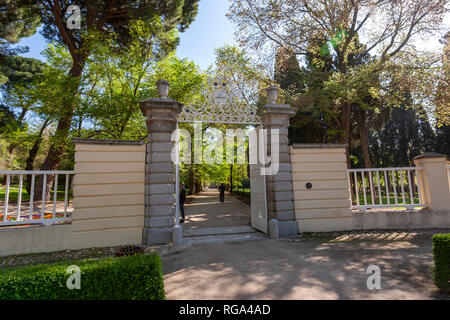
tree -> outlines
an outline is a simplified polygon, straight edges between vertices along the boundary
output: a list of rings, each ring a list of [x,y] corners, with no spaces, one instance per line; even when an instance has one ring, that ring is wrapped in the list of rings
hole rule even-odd
[[[314,59],[312,54],[305,57],[305,63],[301,68],[293,50],[281,46],[277,51],[275,63],[274,79],[280,86],[282,90],[281,94],[285,102],[296,108],[297,110],[296,116],[291,119],[289,129],[289,138],[291,142],[300,143],[322,143],[335,141],[337,133],[337,123],[339,112],[335,108],[331,108],[332,104],[331,97],[325,85],[332,72],[329,54],[324,54],[320,60]],[[311,51],[317,49],[317,46],[311,43]]]
[[[235,99],[233,103],[237,105],[254,107],[256,113],[257,105],[260,104],[260,94],[261,86],[266,86],[270,83],[265,79],[260,67],[254,65],[248,55],[242,50],[234,46],[227,46],[215,49],[216,59],[215,64],[209,67],[207,73],[203,75],[202,83],[194,82],[191,88],[195,93],[189,102],[193,104],[199,103],[203,103],[205,98],[203,90],[206,88],[207,80],[216,79],[227,79],[230,90],[233,92]],[[204,182],[208,181],[214,183],[229,183],[231,187],[237,182],[247,177],[247,165],[225,164],[226,152],[223,153],[224,159],[222,164],[194,164],[194,143],[191,144],[191,164],[180,165],[181,179],[188,187],[190,194],[199,192]],[[215,148],[215,144],[209,140],[213,138],[208,134],[221,131],[225,138],[226,129],[247,129],[245,125],[216,123],[214,124],[202,123],[202,134],[203,138],[202,145],[203,150],[210,150]],[[194,124],[190,123],[180,123],[179,127],[189,131],[191,135],[191,141],[193,142],[194,128]],[[237,143],[227,143],[227,147],[232,145],[235,149]],[[189,103],[184,106],[189,109]]]
[[[444,45],[442,59],[442,71],[440,74],[440,78],[438,82],[438,93],[436,97],[436,108],[435,112],[438,123],[439,126],[443,125],[450,126],[450,32],[447,32],[441,42]]]
[[[84,68],[95,42],[101,40],[103,36],[112,37],[114,41],[114,47],[110,50],[120,50],[128,45],[130,30],[129,26],[133,21],[140,20],[149,25],[158,25],[152,32],[152,41],[146,44],[151,47],[156,55],[162,57],[175,48],[178,40],[170,36],[170,30],[177,28],[181,31],[187,28],[196,16],[198,0],[176,0],[172,1],[158,0],[133,1],[121,0],[70,1],[64,0],[38,0],[38,5],[43,26],[42,33],[46,39],[62,44],[68,49],[72,60],[72,64],[68,74],[69,79],[64,101],[57,123],[56,131],[52,139],[50,147],[42,167],[43,170],[56,170],[63,156],[73,117],[81,79]],[[81,20],[80,29],[72,28],[71,21],[66,20],[66,16],[74,12],[69,12],[69,7],[73,4],[79,7]],[[37,195],[42,188],[42,180],[37,183]],[[48,181],[48,188],[53,182],[53,176]],[[16,14],[16,9],[12,8],[7,11]],[[29,0],[29,5],[37,2]]]
[[[33,88],[39,81],[45,68],[45,64],[36,59],[17,56],[12,55],[5,57],[5,68],[8,81],[1,86],[0,89],[5,114],[9,114],[9,120],[1,125],[0,135],[5,139],[5,145],[8,144],[7,151],[10,159],[20,160],[13,155],[18,146],[22,153],[26,153],[29,145],[33,139],[33,135],[24,120],[27,113],[36,101],[36,97],[31,93]],[[9,165],[10,169],[15,166],[13,161],[9,161]]]
[[[369,142],[370,146],[369,151],[374,163],[377,167],[396,167],[403,166],[408,167],[414,165],[413,158],[416,156],[426,152],[432,152],[435,148],[435,135],[424,111],[420,112],[405,103],[401,107],[392,108],[392,113],[390,119],[384,128],[378,132],[374,130],[370,132],[370,137]]]
[[[261,66],[254,63],[246,51],[232,45],[226,45],[215,50],[216,58],[214,68],[209,68],[209,74],[213,77],[221,78],[229,80],[229,83],[234,94],[239,98],[239,102],[249,106],[257,106],[260,102],[260,93],[264,87],[268,87],[271,83],[267,78]]]
[[[450,128],[449,124],[444,126],[439,126],[436,130],[436,136],[435,151],[439,153],[444,154],[449,158],[450,158]]]
[[[392,1],[358,0],[313,1],[305,0],[233,0],[228,17],[238,25],[239,31],[237,35],[242,45],[257,51],[265,57],[273,53],[273,48],[286,47],[304,62],[312,61],[326,68],[330,62],[330,76],[323,82],[325,86],[321,93],[326,97],[330,95],[333,102],[330,106],[337,117],[337,127],[340,142],[349,143],[352,130],[352,113],[356,106],[364,106],[364,99],[359,99],[357,92],[366,87],[371,99],[391,96],[392,87],[384,88],[383,84],[392,82],[380,78],[393,61],[403,54],[420,52],[414,49],[412,40],[420,35],[432,35],[440,31],[447,1],[426,1],[398,0],[393,6]],[[370,62],[361,64],[356,61],[364,57],[370,57]],[[400,72],[388,74],[400,76]]]
[[[360,50],[349,56],[348,64],[352,77],[342,77],[339,73],[335,73],[332,64],[333,59],[325,44],[325,40],[321,41],[311,41],[308,49],[310,53],[306,55],[304,63],[301,68],[294,54],[289,48],[279,48],[276,58],[275,71],[275,78],[280,84],[287,102],[297,109],[297,116],[291,119],[290,132],[290,140],[303,143],[334,142],[339,139],[340,130],[340,121],[342,101],[351,102],[351,127],[357,129],[350,132],[347,142],[358,141],[362,146],[366,168],[371,166],[368,149],[368,133],[371,128],[380,128],[389,110],[385,110],[383,101],[378,93],[380,85],[380,77],[371,62],[371,56],[360,56]],[[360,46],[359,42],[355,40],[355,47]]]
[[[17,0],[0,0],[0,85],[4,84],[8,79],[8,75],[12,71],[8,68],[8,64],[7,60],[9,56],[14,55],[18,53],[27,51],[27,48],[11,48],[11,44],[15,44],[19,42],[20,38],[27,37],[33,35],[40,24],[39,12],[37,4],[29,1]]]
[[[44,63],[37,59],[18,56],[10,56],[4,59],[6,60],[5,66],[8,71],[6,74],[9,80],[3,85],[0,88],[2,95],[2,100],[13,109],[19,109],[19,115],[17,119],[17,124],[21,126],[26,114],[34,103],[35,99],[32,95],[26,94],[26,91],[37,83],[40,79],[46,66]]]
[[[446,154],[450,159],[450,32],[447,32],[441,42],[444,44],[443,57],[442,61],[443,65],[440,81],[438,83],[438,94],[436,98],[436,102],[437,106],[435,112],[437,120],[436,131],[436,152]]]
[[[83,108],[76,116],[83,116],[85,120],[91,120],[94,124],[94,129],[84,132],[90,137],[113,139],[134,139],[141,140],[146,138],[146,127],[145,120],[139,107],[139,102],[157,95],[155,84],[158,79],[166,79],[171,83],[170,97],[185,104],[192,101],[202,86],[204,77],[194,63],[177,58],[172,54],[161,61],[157,61],[151,53],[145,54],[137,43],[120,53],[113,55],[106,50],[94,53],[88,64],[87,68],[95,79],[90,79],[91,84],[87,85],[82,95],[81,104]],[[135,37],[136,41],[142,37]]]

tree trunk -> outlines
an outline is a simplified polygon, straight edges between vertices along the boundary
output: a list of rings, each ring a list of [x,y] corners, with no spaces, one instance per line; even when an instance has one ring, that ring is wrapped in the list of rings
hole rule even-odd
[[[11,144],[8,148],[8,152],[11,157],[11,160],[14,153],[15,149],[15,145],[13,144]],[[5,175],[3,175],[2,182],[3,185],[6,185],[7,176]]]
[[[361,144],[361,146],[363,153],[364,162],[365,168],[372,168],[371,164],[369,152],[368,137],[368,131],[364,121],[363,123],[358,124],[358,131]]]
[[[230,167],[230,188],[229,192],[232,193],[233,189],[233,164],[231,164]]]
[[[194,178],[193,165],[189,165],[188,171],[188,175],[189,191],[189,195],[193,195],[195,190],[194,189]]]
[[[342,143],[343,143],[347,144],[346,151],[347,161],[347,165],[349,169],[351,166],[349,151],[350,141],[351,116],[351,106],[349,103],[345,103],[343,107],[341,123],[341,129],[343,133],[342,136]]]
[[[363,154],[364,164],[365,168],[371,168],[371,163],[368,148],[368,130],[366,124],[365,118],[363,114],[359,114],[357,127],[358,129],[358,133]],[[370,192],[371,202],[376,203],[376,193],[375,186],[374,177],[372,174],[372,179],[370,179],[371,175],[367,174],[368,181],[368,185]],[[371,198],[373,194],[373,199]]]
[[[201,190],[201,185],[199,180],[196,180],[195,183],[195,193],[199,193]]]
[[[22,111],[18,119],[19,126],[21,126],[24,118],[28,110],[27,108],[22,108]]]

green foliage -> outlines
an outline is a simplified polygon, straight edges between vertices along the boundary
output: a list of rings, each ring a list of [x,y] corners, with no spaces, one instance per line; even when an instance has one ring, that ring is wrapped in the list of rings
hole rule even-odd
[[[11,44],[16,44],[21,38],[33,35],[40,23],[38,11],[38,6],[34,1],[24,0],[0,0],[0,85],[1,85],[8,81],[10,70],[8,66],[8,57],[16,54],[27,51],[27,48],[11,48]]]
[[[69,29],[67,15],[68,9],[72,2],[64,0],[48,1],[40,0],[37,7],[43,24],[42,33],[44,37],[65,47],[71,55],[71,65],[67,81],[62,81],[65,87],[63,101],[59,104],[56,130],[53,134],[46,158],[41,169],[48,169],[57,168],[63,158],[75,113],[86,107],[80,104],[80,97],[84,70],[90,56],[97,44],[108,45],[108,50],[111,55],[130,48],[135,40],[136,24],[138,30],[148,30],[147,37],[143,38],[140,44],[141,55],[146,56],[150,53],[154,59],[159,60],[175,49],[179,39],[173,35],[176,29],[182,31],[191,23],[196,15],[198,0],[177,0],[111,1],[97,0],[82,2],[76,2],[80,9],[80,28]],[[81,125],[84,117],[78,112],[78,133],[82,132]],[[129,109],[126,117],[130,117],[133,110]],[[122,122],[119,133],[124,131]],[[132,57],[140,57],[135,51]],[[15,8],[10,8],[13,14]]]
[[[257,106],[262,104],[261,98],[264,94],[264,89],[272,84],[267,78],[262,66],[256,65],[245,50],[232,45],[226,45],[215,50],[216,59],[214,68],[210,68],[208,72],[210,76],[229,80],[233,91],[239,99],[239,104],[240,103],[250,106]]]
[[[413,158],[423,153],[435,150],[436,146],[435,141],[436,137],[429,122],[426,114],[404,104],[402,106],[393,108],[391,114],[390,118],[386,125],[379,131],[372,130],[369,135],[369,150],[372,161],[373,167],[381,167],[414,166]],[[361,167],[359,164],[354,167]],[[355,154],[358,151],[354,150]]]
[[[3,39],[11,43],[17,43],[21,38],[33,35],[40,23],[38,12],[38,6],[36,1],[22,0],[0,0],[0,43],[2,43]]]
[[[245,197],[250,199],[251,197],[251,189],[249,188],[239,187],[237,187],[232,191],[237,194]]]
[[[161,0],[126,1],[116,1],[94,0],[87,2],[76,2],[81,11],[81,30],[67,29],[65,13],[72,2],[64,0],[57,0],[58,9],[52,10],[45,1],[41,0],[40,13],[43,24],[42,34],[49,40],[64,44],[69,50],[74,60],[88,56],[93,43],[97,41],[98,36],[103,35],[113,36],[115,43],[114,48],[119,50],[127,47],[132,36],[132,31],[130,27],[137,19],[153,25],[153,21],[158,21],[158,28],[152,29],[152,35],[159,39],[159,43],[153,49],[161,49],[166,53],[172,51],[178,43],[178,38],[167,37],[172,29],[185,30],[194,19],[198,10],[198,0],[175,0],[171,1]]]
[[[0,170],[8,170],[14,167],[14,155],[9,153],[8,150],[9,143],[5,140],[0,137]]]
[[[444,125],[442,126],[438,126],[436,129],[436,137],[435,152],[443,154],[445,154],[449,160],[450,158],[450,125]]]
[[[17,56],[11,56],[6,59],[5,67],[7,68],[6,76],[8,77],[8,81],[0,87],[1,93],[1,101],[12,110],[15,108],[21,108],[20,112],[25,112],[22,116],[18,118],[18,125],[20,126],[26,111],[36,102],[36,98],[30,92],[40,80],[44,72],[47,67],[45,63],[33,58],[28,58]]]
[[[437,35],[436,31],[444,31],[442,22],[445,14],[445,4],[438,0],[407,2],[404,6],[392,6],[390,2],[326,1],[231,0],[228,16],[238,27],[238,40],[243,47],[253,51],[264,61],[271,61],[274,51],[278,50],[275,65],[275,79],[283,90],[282,99],[298,109],[298,115],[291,121],[290,142],[343,142],[352,145],[362,145],[365,166],[370,166],[367,138],[370,129],[379,130],[389,118],[389,110],[406,102],[400,98],[405,91],[412,95],[410,105],[418,110],[424,109],[436,115],[438,121],[443,122],[448,116],[448,75],[445,71],[440,52],[427,52],[416,46],[413,39],[421,35]],[[380,28],[371,28],[375,24]]]
[[[450,293],[450,234],[435,234],[432,239],[433,247],[434,263],[434,267],[433,271],[434,281],[437,287],[443,292]]]
[[[163,280],[160,257],[155,253],[150,255],[135,255],[127,257],[113,258],[98,260],[87,260],[65,263],[31,266],[18,269],[0,271],[0,300],[28,299],[35,300],[129,300],[161,300],[165,299]],[[69,290],[66,285],[69,275],[66,268],[70,265],[76,265],[80,267],[81,273],[81,289]]]
[[[237,139],[233,142],[226,141],[226,129],[239,129],[245,132],[250,129],[244,125],[231,124],[206,124],[202,126],[203,139],[202,144],[203,154],[215,154],[215,150],[223,145],[217,145],[217,134],[222,133],[223,137],[223,141],[227,148],[234,148],[234,164],[226,163],[226,150],[223,150],[223,162],[219,164],[201,164],[181,165],[180,170],[180,179],[189,189],[193,193],[200,191],[201,186],[206,182],[215,184],[223,183],[235,186],[240,181],[248,177],[248,164],[237,164]],[[228,45],[215,50],[216,58],[215,65],[210,67],[207,71],[208,77],[225,79],[229,80],[230,87],[237,98],[237,103],[257,109],[261,102],[261,89],[271,84],[265,76],[263,71],[260,66],[255,65],[245,51],[235,46],[228,46]],[[186,83],[192,83],[192,86],[187,88],[193,92],[189,97],[193,98],[188,102],[195,102],[201,97],[200,94],[206,82],[206,74],[201,77],[197,77],[195,81],[176,76],[174,80],[181,81],[185,87]],[[188,130],[191,134],[191,164],[194,160],[194,141],[193,137],[194,131],[194,127],[192,123],[181,123],[180,128]],[[248,154],[248,140],[244,148]]]
[[[11,123],[15,122],[15,116],[13,112],[8,107],[4,105],[0,105],[0,136],[3,132],[4,133],[10,128],[8,128]]]
[[[155,82],[160,79],[166,79],[171,83],[170,94],[171,98],[186,104],[194,100],[202,87],[204,77],[195,64],[189,61],[178,59],[173,54],[160,61],[150,52],[143,54],[140,42],[149,34],[142,26],[137,26],[137,33],[127,49],[119,53],[112,54],[103,46],[97,46],[88,63],[80,105],[75,113],[80,122],[92,120],[95,125],[94,130],[83,132],[78,132],[78,136],[87,135],[91,137],[115,139],[144,139],[146,135],[146,127],[145,120],[139,107],[139,102],[157,95]]]
[[[164,79],[170,82],[170,86],[169,97],[186,105],[198,100],[202,89],[206,82],[206,78],[205,74],[201,72],[198,66],[193,62],[186,59],[179,59],[173,53],[165,59],[157,64],[154,70],[150,75],[149,81],[151,84],[151,90],[147,98],[156,97],[157,93],[155,84],[157,80]]]
[[[24,86],[34,81],[38,75],[42,74],[46,64],[37,59],[18,56],[10,56],[5,58],[5,62],[4,66],[7,71],[5,74],[8,78],[9,81],[6,84],[7,88],[15,87],[20,86]]]

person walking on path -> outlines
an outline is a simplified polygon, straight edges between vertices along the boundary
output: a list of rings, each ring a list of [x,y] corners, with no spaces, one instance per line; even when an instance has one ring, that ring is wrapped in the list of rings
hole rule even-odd
[[[220,196],[220,202],[223,203],[224,203],[224,197],[225,189],[225,185],[222,183],[219,188]]]
[[[180,223],[184,223],[185,221],[185,217],[184,206],[186,199],[186,192],[184,184],[181,184],[181,187],[179,195],[179,200],[180,210],[181,216]]]

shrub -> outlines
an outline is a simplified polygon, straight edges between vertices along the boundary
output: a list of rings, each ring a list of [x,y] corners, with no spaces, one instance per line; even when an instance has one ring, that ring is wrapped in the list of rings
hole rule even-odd
[[[88,300],[92,299],[107,300],[113,299],[122,300],[161,300],[165,298],[160,256],[155,253],[150,255],[139,254],[131,256],[96,260],[85,260],[68,263],[60,263],[45,265],[38,265],[9,270],[0,271],[0,300],[23,299],[39,300],[43,299],[60,300],[75,299]],[[81,289],[67,289],[67,283],[68,275],[67,270],[68,265],[77,265],[81,271]]]
[[[432,239],[433,245],[433,249],[434,261],[435,265],[433,271],[433,275],[435,284],[441,291],[446,293],[450,293],[450,234],[435,234]]]
[[[137,254],[142,254],[143,252],[143,248],[139,246],[126,246],[118,248],[117,248],[114,253],[115,257],[129,256]]]

